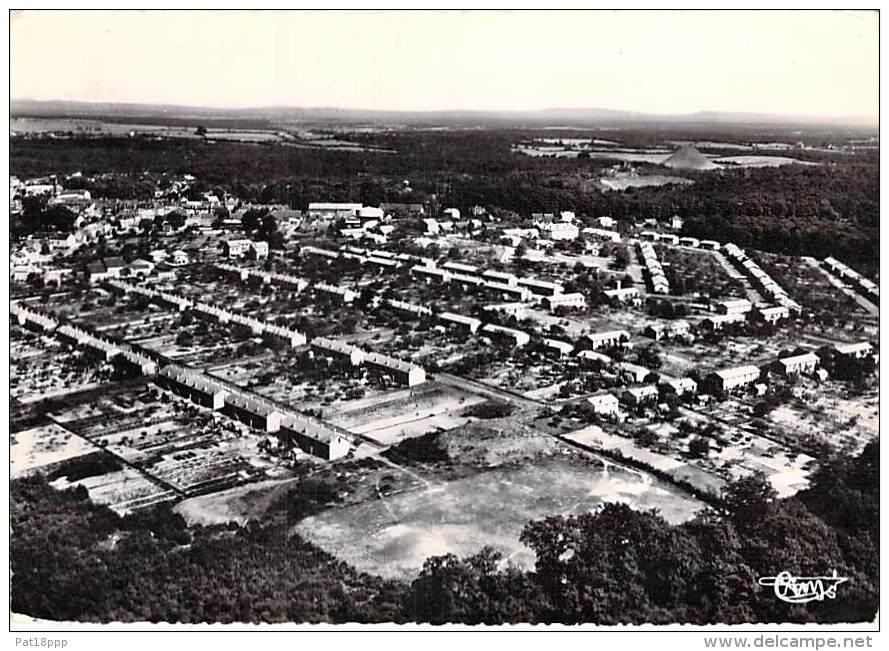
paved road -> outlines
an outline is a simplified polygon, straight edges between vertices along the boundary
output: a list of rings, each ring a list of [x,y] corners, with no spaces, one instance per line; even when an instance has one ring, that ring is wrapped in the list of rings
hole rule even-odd
[[[474,394],[507,402],[523,407],[532,408],[547,407],[546,403],[526,397],[519,393],[486,384],[467,378],[442,372],[436,372],[434,376],[436,380],[442,384],[461,389]]]
[[[803,259],[811,266],[823,274],[832,285],[854,300],[865,310],[872,316],[879,317],[879,308],[850,287],[837,278],[821,265],[818,260],[812,257],[804,256]]]

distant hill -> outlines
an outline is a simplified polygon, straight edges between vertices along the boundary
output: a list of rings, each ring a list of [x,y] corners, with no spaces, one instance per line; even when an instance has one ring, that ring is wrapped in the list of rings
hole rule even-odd
[[[465,110],[423,111],[390,111],[320,107],[264,107],[232,109],[170,105],[96,102],[44,101],[13,99],[10,103],[10,117],[93,117],[134,118],[138,117],[221,120],[243,119],[279,122],[310,122],[371,123],[401,125],[520,126],[571,126],[613,124],[752,125],[762,124],[796,126],[806,125],[876,127],[876,119],[860,117],[818,117],[725,112],[705,112],[669,115],[594,108],[555,108],[533,111],[487,111]]]
[[[675,152],[662,162],[662,165],[673,169],[692,170],[704,170],[717,169],[717,165],[705,157],[693,146],[687,145],[681,147]]]

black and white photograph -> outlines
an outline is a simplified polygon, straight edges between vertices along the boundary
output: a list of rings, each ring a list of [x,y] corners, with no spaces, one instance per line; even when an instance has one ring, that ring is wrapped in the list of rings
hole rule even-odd
[[[664,644],[670,648],[871,648],[879,631],[880,17],[878,8],[729,9],[488,7],[200,8],[12,8],[9,12],[8,390],[9,394],[9,648],[120,649],[133,638],[103,638],[103,631],[183,634],[182,646],[223,643],[218,631],[250,631],[225,643],[240,650],[272,631],[475,633],[598,631],[613,638],[570,637],[579,648]],[[152,635],[136,647],[179,646]]]

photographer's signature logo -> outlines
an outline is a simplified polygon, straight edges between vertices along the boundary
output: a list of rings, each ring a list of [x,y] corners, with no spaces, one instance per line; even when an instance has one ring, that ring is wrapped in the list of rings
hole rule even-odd
[[[758,581],[759,585],[773,587],[775,595],[782,601],[797,604],[836,598],[838,585],[850,580],[846,577],[839,577],[834,569],[832,576],[810,577],[795,577],[790,572],[784,571],[775,576],[761,577]]]

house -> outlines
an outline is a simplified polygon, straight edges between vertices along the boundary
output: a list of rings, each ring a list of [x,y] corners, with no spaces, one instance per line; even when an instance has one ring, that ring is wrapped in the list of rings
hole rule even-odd
[[[640,306],[642,303],[641,295],[638,289],[634,287],[628,287],[624,288],[618,287],[617,288],[603,291],[603,294],[611,300],[635,306]]]
[[[780,320],[789,318],[790,312],[788,308],[784,306],[756,306],[755,311],[754,312],[758,319],[765,323],[769,323],[773,324],[779,322]]]
[[[691,378],[675,378],[667,376],[661,376],[659,381],[661,390],[665,393],[680,396],[688,394],[692,395],[697,393],[698,387],[697,383]]]
[[[632,383],[641,384],[650,375],[651,371],[647,368],[643,366],[626,362],[619,362],[616,366],[622,376],[629,377]]]
[[[230,393],[226,396],[223,408],[223,413],[246,424],[255,429],[270,433],[278,432],[284,415],[279,409],[268,403],[252,396]]]
[[[590,334],[585,336],[584,340],[588,342],[592,350],[597,350],[601,348],[610,348],[618,346],[630,339],[630,334],[625,330],[615,330]]]
[[[362,349],[340,341],[323,337],[316,337],[310,343],[311,349],[314,353],[340,361],[344,361],[353,366],[358,366],[362,364],[366,358],[366,354]]]
[[[330,259],[334,259],[338,258],[340,254],[338,252],[312,246],[302,246],[300,249],[300,253],[306,255],[316,255]]]
[[[161,249],[154,249],[149,252],[148,257],[156,264],[167,259],[168,258],[168,254],[165,250]]]
[[[591,235],[597,238],[616,243],[622,242],[622,238],[619,232],[600,228],[588,227],[582,230],[583,233]]]
[[[380,207],[385,213],[404,214],[411,216],[420,216],[425,214],[425,208],[423,204],[415,203],[381,203]]]
[[[320,282],[313,285],[313,289],[317,292],[326,295],[338,304],[349,304],[353,302],[358,295],[355,291],[345,288]]]
[[[560,294],[564,291],[564,287],[560,283],[525,277],[519,278],[518,283],[519,287],[524,287],[530,290],[533,294],[543,296],[554,296]]]
[[[41,267],[31,264],[25,265],[15,265],[11,268],[10,277],[13,282],[25,282],[33,275],[39,275],[41,271]]]
[[[582,308],[586,307],[586,300],[584,295],[578,291],[570,293],[544,297],[543,304],[552,312],[559,308]]]
[[[544,338],[542,341],[542,345],[545,353],[554,355],[559,358],[569,356],[574,349],[574,347],[571,343],[549,338]]]
[[[643,404],[655,402],[659,396],[659,392],[657,386],[653,384],[627,388],[621,395],[621,401],[631,406],[637,406]]]
[[[615,416],[619,415],[619,410],[620,402],[617,397],[610,393],[606,392],[602,392],[589,397],[584,402],[583,407],[587,408],[595,414],[605,416]]]
[[[152,274],[156,266],[152,262],[142,259],[135,260],[127,267],[131,276],[136,276],[145,277]]]
[[[240,258],[245,256],[251,249],[252,241],[247,239],[231,239],[233,240],[228,240],[224,243],[225,253],[229,258]]]
[[[439,223],[436,219],[432,218],[424,218],[423,221],[426,227],[425,233],[429,235],[438,235],[440,231],[440,227]]]
[[[384,269],[390,270],[395,269],[401,266],[398,261],[386,258],[368,257],[366,260],[367,264],[373,265]]]
[[[534,225],[538,230],[541,237],[548,238],[554,241],[576,240],[579,235],[579,227],[573,223],[549,221],[551,222],[535,222]]]
[[[331,220],[348,217],[354,217],[363,206],[361,203],[335,203],[313,202],[308,204],[308,217],[312,219],[322,219]]]
[[[873,349],[872,345],[868,342],[861,342],[857,343],[846,344],[838,343],[834,344],[833,349],[836,354],[841,356],[852,357],[859,359],[863,358],[872,353]]]
[[[307,340],[305,335],[295,330],[274,324],[265,324],[262,330],[262,338],[275,347],[280,346],[286,348],[295,348],[304,345]]]
[[[20,326],[33,326],[31,329],[41,330],[46,332],[50,332],[58,328],[59,324],[56,320],[39,312],[32,311],[20,306],[18,303],[10,303],[10,314],[15,317]]]
[[[719,251],[721,247],[720,243],[716,241],[712,240],[700,240],[699,246],[703,249],[713,251]]]
[[[649,324],[643,331],[643,335],[658,341],[665,338],[680,337],[686,337],[691,336],[691,326],[688,321],[679,319],[680,320]]]
[[[377,353],[368,353],[365,358],[365,363],[369,368],[378,373],[385,375],[390,376],[400,384],[411,387],[424,383],[426,380],[426,371],[421,367],[390,356]]]
[[[74,269],[67,267],[46,268],[42,275],[42,280],[45,285],[55,285],[60,288],[64,279],[65,280],[74,277]]]
[[[76,248],[80,243],[74,233],[42,233],[33,235],[35,239],[43,239],[51,251],[69,250]]]
[[[669,283],[663,274],[656,275],[652,275],[650,279],[651,283],[652,293],[657,294],[668,294],[670,290]]]
[[[588,349],[586,350],[582,350],[576,354],[578,359],[588,363],[595,363],[603,365],[608,365],[612,363],[612,358],[606,355]]]
[[[254,259],[258,260],[267,258],[269,254],[269,246],[267,242],[263,241],[252,241],[250,248],[251,254]]]
[[[679,237],[674,234],[661,234],[658,238],[660,242],[672,245],[679,245]]]
[[[95,262],[88,263],[86,269],[86,274],[90,283],[97,283],[108,279],[110,276],[104,264],[100,261],[93,261]]]
[[[109,277],[118,278],[126,266],[126,264],[120,256],[105,257],[102,261],[107,271]]]
[[[368,206],[363,206],[357,210],[357,216],[360,222],[363,223],[375,221],[380,222],[385,218],[384,212],[381,208]]]
[[[454,326],[459,330],[472,334],[476,333],[483,324],[479,319],[450,312],[442,312],[437,315],[438,320],[448,325]]]
[[[683,237],[679,239],[679,244],[684,247],[696,248],[700,248],[700,241],[698,238],[690,237]]]
[[[739,262],[742,262],[747,259],[745,252],[739,247],[733,243],[728,243],[722,246],[722,250],[730,257]]]
[[[518,283],[518,279],[514,274],[496,271],[497,270],[486,270],[480,275],[484,280],[512,287],[517,287]]]
[[[473,287],[477,287],[485,284],[485,282],[478,276],[462,274],[454,272],[450,272],[450,280],[461,284],[464,288]]]
[[[299,414],[287,414],[282,419],[278,433],[278,437],[282,439],[289,439],[305,452],[321,459],[332,460],[340,458],[347,455],[352,447],[351,441],[342,433],[330,427]]]
[[[722,330],[726,325],[735,324],[742,324],[746,323],[746,315],[743,313],[732,313],[734,314],[714,315],[707,317],[700,322],[702,327],[714,332]]]
[[[533,293],[527,288],[490,281],[483,282],[483,285],[486,289],[497,292],[505,299],[512,299],[519,302],[525,302],[532,301],[534,297]]]
[[[615,227],[617,223],[614,219],[609,216],[602,216],[597,219],[598,224],[603,228],[611,229]]]
[[[475,276],[479,276],[479,270],[476,266],[455,262],[447,262],[442,264],[441,268],[450,272],[464,275]]]
[[[639,239],[650,242],[657,241],[658,239],[658,233],[650,231],[643,231],[639,233]]]
[[[144,376],[154,375],[157,371],[158,367],[156,362],[150,358],[146,356],[128,349],[124,349],[119,356],[114,359],[114,363],[122,368],[134,370]]]
[[[351,238],[355,240],[361,239],[365,234],[365,229],[358,227],[354,227],[352,228],[346,228],[340,229],[340,234],[344,237]]]
[[[394,299],[388,299],[386,302],[389,306],[396,310],[410,314],[418,317],[425,316],[431,316],[432,312],[431,308]]]
[[[720,370],[711,373],[706,376],[705,381],[709,391],[721,393],[728,392],[746,386],[751,385],[759,379],[760,375],[760,369],[752,364]]]
[[[518,318],[524,318],[527,314],[528,306],[521,302],[510,302],[506,303],[502,303],[487,305],[482,308],[485,312],[492,312],[504,314]]]
[[[185,251],[179,250],[175,250],[172,254],[171,259],[169,263],[175,266],[183,266],[189,264],[190,260],[188,255]]]
[[[222,384],[197,371],[174,365],[168,365],[162,369],[157,379],[159,385],[170,390],[175,394],[185,398],[198,405],[214,410],[221,410],[224,406],[228,392]]]
[[[414,265],[410,271],[411,275],[425,278],[429,282],[435,280],[439,282],[446,283],[450,281],[451,275],[446,270],[424,265]]]
[[[751,311],[753,307],[752,303],[750,301],[743,299],[732,299],[718,302],[716,305],[716,311],[721,314],[745,314]]]
[[[772,367],[775,372],[785,376],[808,373],[812,373],[816,368],[820,362],[819,357],[812,352],[783,358],[776,361]]]
[[[502,342],[515,347],[522,347],[530,342],[530,336],[528,333],[514,329],[494,324],[486,324],[480,330],[493,340]]]
[[[456,208],[447,208],[442,211],[443,219],[454,221],[460,221],[460,211]]]

